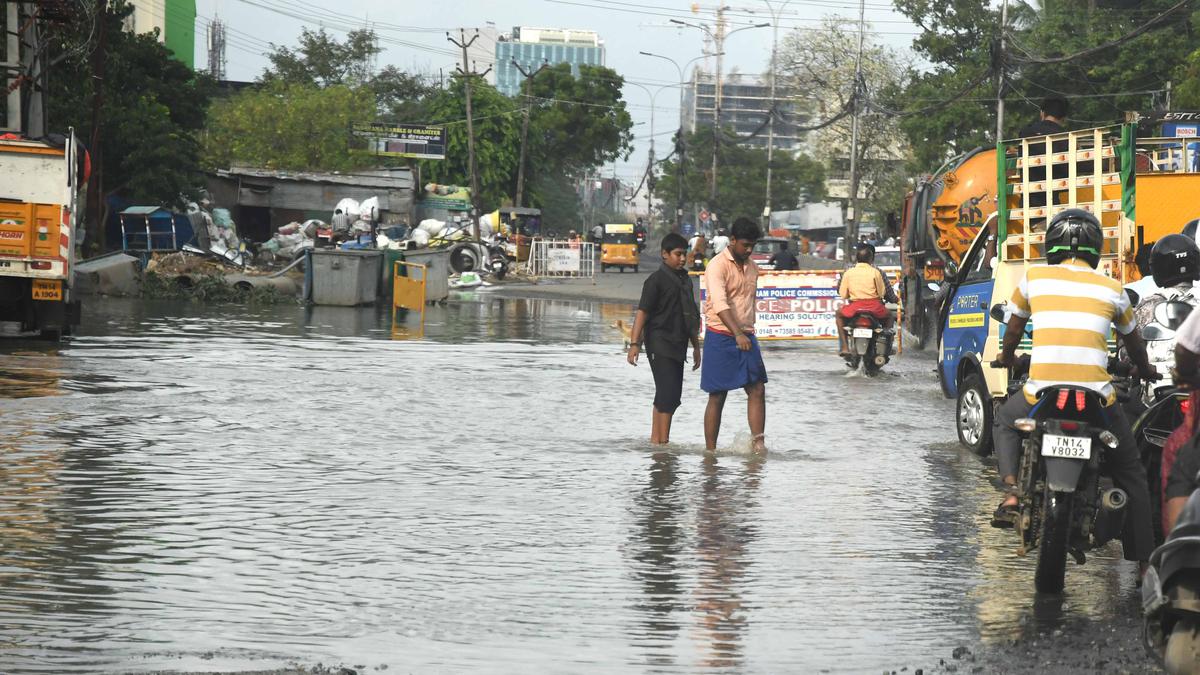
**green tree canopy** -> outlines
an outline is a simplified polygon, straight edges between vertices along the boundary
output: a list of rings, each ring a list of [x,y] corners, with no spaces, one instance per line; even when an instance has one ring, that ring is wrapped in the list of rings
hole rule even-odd
[[[122,28],[132,9],[130,5],[122,0],[110,3],[106,18],[106,61],[101,114],[103,150],[99,167],[103,195],[118,194],[132,201],[175,206],[202,186],[197,135],[204,125],[205,114],[215,83],[174,58],[153,34],[135,34]],[[53,69],[46,97],[50,130],[64,132],[73,126],[79,139],[88,143],[92,128],[92,100],[96,84],[88,57],[96,47],[93,26],[84,12],[49,38],[58,45],[54,52],[63,55]]]
[[[709,184],[713,134],[705,130],[698,133],[686,135],[677,147],[675,156],[661,164],[655,192],[668,206],[668,215],[673,209],[681,184],[683,203],[703,203],[718,214],[723,222],[732,222],[736,217],[745,216],[757,219],[763,208],[765,196],[767,150],[739,145],[726,133],[720,148],[716,205],[709,203]],[[773,158],[771,210],[790,210],[804,201],[819,201],[824,198],[825,172],[820,162],[805,155],[793,156],[785,152],[775,152]]]
[[[244,90],[231,98],[214,104],[209,114],[209,127],[204,146],[204,163],[211,168],[226,168],[236,163],[275,169],[319,171],[349,170],[371,166],[376,160],[373,156],[348,151],[349,130],[352,123],[372,121],[375,111],[373,98],[360,90],[337,84],[321,88],[309,84],[287,84],[278,82],[261,88]]]
[[[511,200],[515,188],[520,140],[520,109],[513,101],[476,77],[471,85],[475,140],[476,163],[479,177],[479,193],[476,200],[485,208],[493,208]],[[465,89],[465,78],[456,76],[447,88],[431,96],[427,104],[431,123],[445,124],[447,131],[446,159],[442,160],[424,160],[420,162],[422,177],[434,182],[470,186],[470,177]]]
[[[530,154],[540,171],[576,176],[629,154],[632,149],[632,121],[622,97],[623,78],[611,69],[601,66],[580,65],[580,77],[572,76],[571,65],[563,63],[547,68],[535,76],[532,82]],[[523,101],[523,95],[519,95],[517,101]]]

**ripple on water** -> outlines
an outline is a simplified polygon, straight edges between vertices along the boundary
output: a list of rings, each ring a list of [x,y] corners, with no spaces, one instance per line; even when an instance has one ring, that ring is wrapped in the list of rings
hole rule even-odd
[[[385,665],[415,670],[691,672],[702,669],[771,673],[929,665],[965,641],[1012,638],[1049,625],[1084,627],[1115,612],[1109,598],[1130,593],[1113,550],[1069,571],[1067,601],[1059,604],[1033,603],[1031,562],[1013,556],[1011,534],[987,528],[995,471],[954,444],[951,404],[939,398],[929,356],[902,355],[877,379],[850,379],[827,346],[770,347],[766,457],[750,454],[741,393],[729,395],[720,451],[706,454],[701,430],[705,398],[690,370],[668,448],[647,445],[653,387],[648,368],[625,365],[612,322],[630,308],[570,303],[485,299],[430,311],[423,340],[390,341],[386,314],[367,310],[272,308],[227,309],[96,301],[80,338],[60,349],[0,352],[0,614],[5,672],[85,672],[134,669],[265,669],[293,662]]]

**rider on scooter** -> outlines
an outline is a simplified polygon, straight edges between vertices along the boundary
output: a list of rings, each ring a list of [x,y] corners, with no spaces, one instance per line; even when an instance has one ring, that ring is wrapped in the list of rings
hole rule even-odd
[[[997,509],[992,522],[994,527],[1011,527],[1019,509],[1015,490],[1022,440],[1014,422],[1029,415],[1042,389],[1057,385],[1071,385],[1092,390],[1106,400],[1110,431],[1119,438],[1119,445],[1106,457],[1113,480],[1128,493],[1130,516],[1122,538],[1125,558],[1145,563],[1154,547],[1146,475],[1139,458],[1129,422],[1118,404],[1107,368],[1108,353],[1107,339],[1114,325],[1143,379],[1153,381],[1160,378],[1147,361],[1144,342],[1136,330],[1129,300],[1120,284],[1097,269],[1104,242],[1102,228],[1095,216],[1081,209],[1068,209],[1054,216],[1045,230],[1046,264],[1028,267],[1008,304],[1013,314],[1006,328],[1002,349],[993,366],[1010,368],[1016,363],[1015,353],[1031,319],[1034,327],[1029,376],[1022,391],[1009,397],[995,415],[993,434],[1001,479],[1013,490]]]
[[[1153,280],[1158,290],[1154,293],[1140,299],[1135,310],[1135,316],[1139,329],[1143,328],[1154,320],[1154,311],[1161,303],[1173,300],[1180,300],[1194,305],[1193,295],[1196,281],[1200,279],[1200,250],[1195,241],[1183,234],[1172,234],[1164,237],[1154,244],[1150,258],[1150,266]]]
[[[888,292],[888,286],[884,274],[873,266],[875,248],[869,244],[859,244],[856,250],[856,265],[845,271],[839,284],[839,296],[848,302],[839,309],[835,318],[839,338],[840,354],[843,358],[849,355],[845,332],[845,323],[859,313],[868,313],[879,319],[885,329],[890,327],[890,312],[884,303]]]

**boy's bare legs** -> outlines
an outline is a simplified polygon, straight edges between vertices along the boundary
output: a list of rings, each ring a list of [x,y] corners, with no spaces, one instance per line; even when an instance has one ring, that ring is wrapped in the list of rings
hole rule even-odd
[[[673,417],[673,413],[668,413],[660,412],[655,406],[652,413],[652,431],[651,444],[657,444],[664,445],[669,443],[670,431]]]
[[[704,417],[704,429],[706,446],[707,450],[712,451],[716,449],[721,423],[723,408],[728,392],[710,393]]]
[[[744,389],[748,397],[747,406],[748,421],[752,436],[753,449],[757,452],[766,452],[764,435],[765,427],[765,383],[760,382],[746,386]]]

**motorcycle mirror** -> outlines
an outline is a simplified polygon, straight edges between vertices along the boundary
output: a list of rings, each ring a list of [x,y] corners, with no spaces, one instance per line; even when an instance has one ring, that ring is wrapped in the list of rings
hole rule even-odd
[[[997,303],[992,306],[989,313],[992,319],[1004,324],[1008,323],[1003,303]]]
[[[1169,330],[1157,323],[1150,323],[1142,328],[1141,333],[1144,340],[1148,342],[1157,341],[1170,340],[1175,336],[1174,331]]]
[[[927,286],[928,289],[936,293],[940,290],[940,286],[935,282],[930,282]]]
[[[945,267],[947,275],[953,277],[958,275],[959,269],[956,263],[952,262],[947,262]]]
[[[1187,303],[1175,300],[1159,304],[1155,311],[1155,317],[1160,322],[1172,330],[1176,330],[1180,327],[1190,314],[1192,310],[1192,306]]]
[[[989,259],[989,269],[996,270],[998,263],[998,259],[995,255]]]

